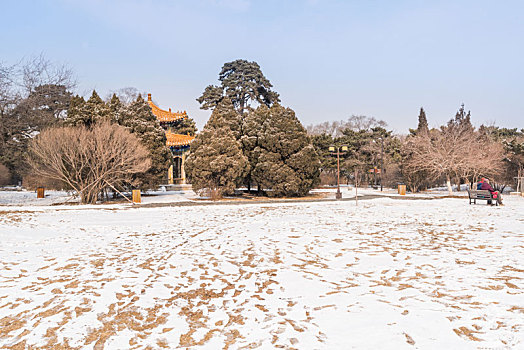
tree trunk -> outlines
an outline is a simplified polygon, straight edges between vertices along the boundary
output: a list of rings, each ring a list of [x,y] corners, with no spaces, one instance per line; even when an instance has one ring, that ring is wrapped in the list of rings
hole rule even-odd
[[[358,172],[356,169],[355,174],[355,200],[357,207],[358,205]]]
[[[452,195],[453,193],[453,192],[451,184],[451,180],[449,175],[447,175],[446,178],[446,183],[448,190],[449,195]]]
[[[517,192],[520,192],[522,195],[523,189],[522,176],[524,172],[524,169],[521,165],[517,173]]]
[[[243,115],[245,105],[245,103],[244,99],[241,99],[240,102],[240,113],[242,117]]]

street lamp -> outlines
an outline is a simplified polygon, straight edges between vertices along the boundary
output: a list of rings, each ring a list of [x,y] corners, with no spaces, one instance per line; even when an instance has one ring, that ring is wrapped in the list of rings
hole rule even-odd
[[[381,161],[380,178],[380,191],[383,191],[383,177],[384,171],[383,162],[384,144],[384,140],[381,136],[379,139],[381,142]]]
[[[380,191],[383,191],[383,181],[384,163],[383,164],[384,157],[383,155],[384,151],[384,141],[383,137],[379,137],[378,140],[380,140],[381,144],[380,159]],[[375,179],[374,183],[375,189],[377,185],[376,182],[376,177],[377,169],[375,165],[373,170]],[[375,139],[371,141],[374,143],[376,143]]]
[[[331,146],[330,145],[329,150],[332,154],[337,156],[337,186],[336,199],[340,199],[342,198],[342,194],[340,190],[340,155],[346,154],[344,153],[348,151],[348,146],[346,145],[342,145],[340,146]]]

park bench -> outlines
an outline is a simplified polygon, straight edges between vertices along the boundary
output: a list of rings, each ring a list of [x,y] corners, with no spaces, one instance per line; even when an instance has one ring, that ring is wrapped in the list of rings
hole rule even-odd
[[[468,190],[469,200],[469,204],[473,204],[472,203],[476,204],[476,200],[485,200],[489,203],[493,203],[494,201],[495,205],[499,205],[497,200],[493,198],[493,196],[491,192],[487,190]]]

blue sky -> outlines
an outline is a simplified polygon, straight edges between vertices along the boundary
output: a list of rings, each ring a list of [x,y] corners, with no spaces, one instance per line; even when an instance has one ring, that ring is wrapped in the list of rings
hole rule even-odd
[[[470,110],[475,124],[492,123],[502,126],[524,128],[524,20],[524,1],[459,1],[369,0],[365,1],[317,0],[197,0],[189,1],[161,0],[20,0],[1,2],[2,20],[0,24],[0,61],[13,64],[22,58],[43,53],[51,60],[66,63],[75,71],[79,84],[76,92],[87,96],[94,87],[104,97],[109,91],[129,86],[152,93],[160,107],[187,110],[201,128],[211,113],[200,109],[196,100],[207,85],[217,83],[218,73],[223,63],[239,58],[257,61],[286,106],[293,108],[304,125],[325,121],[346,119],[353,114],[362,114],[385,120],[395,132],[404,133],[416,124],[419,107],[425,108],[430,126],[437,126],[451,118],[462,103]]]

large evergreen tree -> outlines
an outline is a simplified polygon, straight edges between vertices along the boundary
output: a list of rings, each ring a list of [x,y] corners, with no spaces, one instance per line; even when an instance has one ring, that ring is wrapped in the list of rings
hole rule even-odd
[[[206,125],[207,129],[211,127],[216,128],[226,127],[231,130],[236,140],[240,140],[242,136],[242,118],[240,114],[235,109],[233,104],[229,98],[223,98],[218,104],[212,114]]]
[[[24,173],[27,169],[25,160],[27,151],[28,143],[34,136],[44,129],[58,124],[63,118],[68,107],[70,98],[70,93],[65,86],[52,84],[47,84],[34,87],[24,99],[19,96],[14,100],[12,105],[0,111],[0,163],[4,163],[9,169],[15,181],[21,180]]]
[[[234,133],[230,128],[231,122],[231,106],[223,100],[213,112],[211,117],[204,129],[195,139],[191,145],[191,152],[186,163],[186,169],[190,177],[193,189],[197,193],[205,189],[210,190],[219,196],[226,194],[232,194],[237,186],[240,184],[246,168],[247,160],[243,154],[241,149],[241,145]],[[238,126],[238,124],[232,124]]]
[[[17,112],[26,124],[27,128],[33,132],[38,132],[45,128],[57,125],[62,120],[65,118],[71,98],[71,93],[62,85],[46,84],[34,88],[29,94],[27,98],[23,99],[17,107]]]
[[[145,100],[139,95],[136,101],[125,107],[122,107],[118,119],[118,123],[127,128],[140,139],[142,145],[146,147],[150,153],[151,159],[151,167],[146,173],[138,175],[138,179],[143,189],[154,188],[161,183],[172,160],[171,154],[166,145],[166,139],[164,131]]]
[[[202,105],[201,109],[213,109],[225,98],[229,98],[237,110],[242,116],[246,108],[253,102],[263,105],[270,106],[274,103],[280,102],[278,93],[271,90],[272,86],[268,79],[263,74],[259,65],[255,62],[250,62],[246,60],[238,59],[234,61],[225,63],[219,75],[220,86],[210,85],[205,89],[202,95],[196,100]]]
[[[294,111],[289,108],[285,108],[277,103],[270,108],[264,105],[260,106],[246,117],[244,125],[245,133],[242,140],[249,155],[251,181],[256,183],[271,196],[301,196],[307,194],[313,187],[319,183],[320,165],[319,158],[304,128],[296,117]]]

